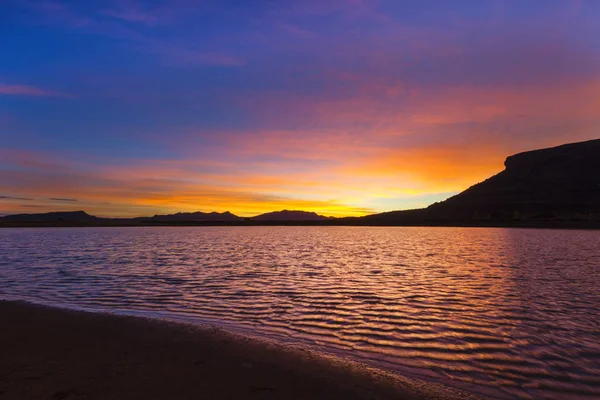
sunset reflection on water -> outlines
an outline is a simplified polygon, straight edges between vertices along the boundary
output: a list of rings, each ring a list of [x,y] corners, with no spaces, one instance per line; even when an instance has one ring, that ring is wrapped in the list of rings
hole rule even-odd
[[[600,236],[595,232],[472,228],[238,227],[193,228],[0,229],[0,297],[21,298],[39,302],[220,324],[233,329],[309,346],[416,377],[430,378],[482,394],[499,398],[564,399],[600,397],[600,318],[596,310],[600,307]]]

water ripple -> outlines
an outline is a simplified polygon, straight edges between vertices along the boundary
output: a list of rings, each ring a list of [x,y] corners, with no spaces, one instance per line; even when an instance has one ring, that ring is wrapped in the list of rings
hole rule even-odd
[[[490,397],[534,399],[600,399],[600,235],[596,232],[496,229],[297,227],[240,227],[166,228],[0,229],[0,297],[99,310],[219,324],[283,340],[308,344],[321,350],[350,357],[411,376],[437,380]]]

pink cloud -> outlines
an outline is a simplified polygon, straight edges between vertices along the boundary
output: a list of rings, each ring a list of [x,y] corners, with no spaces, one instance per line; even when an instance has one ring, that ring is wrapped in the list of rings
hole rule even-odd
[[[275,9],[280,13],[286,15],[302,16],[327,15],[339,13],[349,15],[359,15],[372,10],[376,2],[372,0],[331,0],[327,1],[311,0],[303,0],[305,1],[280,2],[279,7]]]
[[[149,25],[155,25],[170,19],[171,18],[172,10],[164,6],[155,8],[150,10],[143,6],[140,2],[133,0],[123,0],[118,3],[118,8],[106,10],[102,12],[102,13],[113,18],[119,19],[127,22],[138,23]]]
[[[70,95],[62,93],[50,91],[35,87],[31,86],[21,85],[11,85],[0,83],[0,95],[15,95],[28,96],[51,97],[71,97]]]
[[[277,28],[291,36],[297,38],[304,39],[308,39],[316,37],[318,35],[314,32],[295,25],[280,22],[276,24]]]
[[[156,50],[159,54],[163,54],[167,58],[167,62],[171,62],[176,65],[180,64],[189,65],[204,65],[234,67],[245,65],[245,60],[232,55],[216,52],[208,52],[196,51],[188,49],[178,48],[172,48],[167,51],[164,49],[160,50]]]
[[[235,177],[189,170],[185,161],[182,165],[172,165],[169,170],[159,171],[153,163],[136,165],[118,166],[99,168],[91,166],[62,171],[39,168],[0,170],[0,181],[6,182],[5,190],[39,200],[47,210],[60,209],[56,199],[78,199],[78,206],[98,215],[147,215],[155,213],[204,210],[233,211],[242,215],[254,215],[263,212],[286,208],[302,209],[321,212],[327,215],[354,215],[372,212],[369,208],[347,205],[336,198],[297,198],[298,186],[318,186],[318,182],[308,181],[304,182],[276,175],[262,174],[251,174]],[[16,212],[17,208],[6,211]],[[158,171],[160,176],[153,175]]]
[[[116,11],[108,10],[103,13],[109,16],[131,22],[135,22],[144,23],[149,25],[153,25],[158,22],[158,18],[150,14],[139,11],[132,10],[122,11]]]
[[[175,43],[152,39],[145,38],[138,41],[137,49],[152,54],[159,56],[169,65],[203,65],[233,67],[245,65],[245,60],[233,55],[227,54],[219,51],[199,50],[191,48],[185,43]]]

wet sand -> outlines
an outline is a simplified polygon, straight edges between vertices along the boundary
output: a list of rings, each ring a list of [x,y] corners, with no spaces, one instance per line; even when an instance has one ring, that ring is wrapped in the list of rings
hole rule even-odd
[[[306,349],[282,345],[229,333],[219,329],[171,323],[148,319],[71,311],[17,302],[0,301],[0,399],[36,400],[85,399],[295,399],[437,399],[471,399],[476,397],[431,383],[423,383],[332,357],[323,356]]]

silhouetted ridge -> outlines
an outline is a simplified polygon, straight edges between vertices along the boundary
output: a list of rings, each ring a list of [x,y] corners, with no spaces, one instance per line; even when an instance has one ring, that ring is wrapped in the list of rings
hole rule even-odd
[[[156,215],[144,220],[158,222],[167,222],[171,221],[176,222],[231,222],[244,220],[243,219],[227,211],[222,213],[213,212],[207,213],[200,212],[180,213],[165,215]]]
[[[328,218],[312,212],[285,210],[266,213],[250,218],[242,218],[228,212],[221,213],[213,212],[209,213],[197,212],[134,218],[97,218],[82,211],[68,212],[53,212],[42,214],[22,214],[0,217],[0,226],[37,226],[138,225],[169,224],[178,225],[273,225],[290,223],[300,225],[433,225],[524,226],[557,227],[557,221],[568,227],[578,226],[600,228],[600,139],[520,153],[508,157],[505,162],[505,170],[442,202],[433,204],[424,209],[388,212],[357,218]]]
[[[563,215],[576,213],[583,214],[600,212],[600,140],[570,144],[552,148],[521,153],[508,157],[505,162],[506,170],[472,187],[440,204],[429,206],[433,210],[453,213],[463,217],[480,217],[486,214],[505,214],[518,217],[545,214]]]
[[[73,211],[71,212],[53,212],[34,214],[20,214],[10,215],[0,218],[0,220],[11,222],[58,222],[62,221],[71,222],[94,222],[100,219],[88,214],[84,211]]]
[[[544,149],[525,152],[508,157],[505,162],[506,169],[498,174],[442,202],[433,204],[426,209],[390,212],[364,217],[365,221],[397,222],[456,220],[503,219],[529,219],[542,218],[585,219],[592,215],[600,213],[600,140],[593,140]]]
[[[314,212],[299,211],[285,210],[280,211],[267,213],[256,216],[251,218],[251,220],[256,221],[324,221],[329,219],[324,216],[319,215]]]

